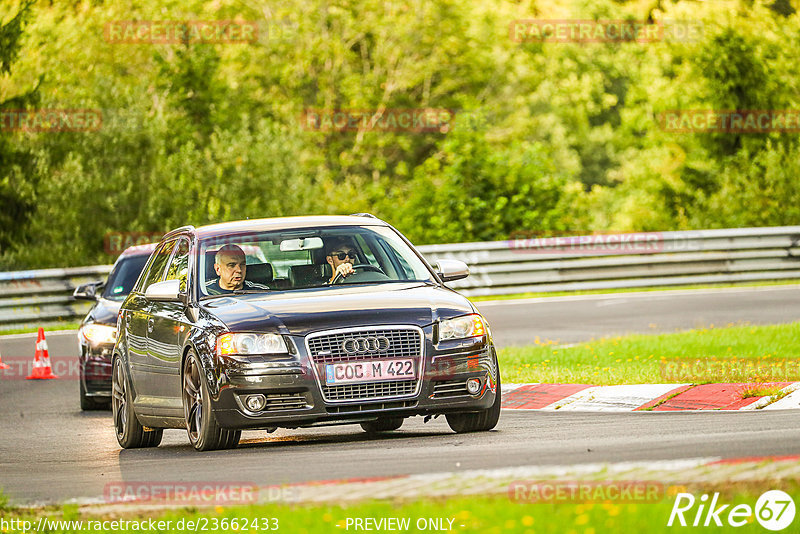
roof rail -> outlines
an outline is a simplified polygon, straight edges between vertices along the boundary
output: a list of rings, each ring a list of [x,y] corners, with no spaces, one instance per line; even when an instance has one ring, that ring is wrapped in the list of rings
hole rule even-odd
[[[372,214],[364,212],[360,212],[362,213],[353,213],[349,215],[351,216],[355,216],[372,218],[377,219],[377,217]]]

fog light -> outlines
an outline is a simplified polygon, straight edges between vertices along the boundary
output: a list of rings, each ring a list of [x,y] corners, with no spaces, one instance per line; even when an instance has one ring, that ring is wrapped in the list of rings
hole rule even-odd
[[[245,398],[245,404],[249,410],[253,412],[257,412],[263,410],[266,403],[266,399],[264,395],[260,394],[253,394],[255,395],[250,395]]]
[[[466,386],[467,390],[470,394],[475,395],[480,391],[481,387],[481,383],[480,379],[475,378],[467,379]]]

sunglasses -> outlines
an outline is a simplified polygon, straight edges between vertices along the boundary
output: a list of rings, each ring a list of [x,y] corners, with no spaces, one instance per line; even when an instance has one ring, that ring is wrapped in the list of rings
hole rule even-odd
[[[351,251],[347,252],[332,252],[330,255],[339,259],[340,260],[344,260],[348,257],[353,260],[357,259],[355,252]]]

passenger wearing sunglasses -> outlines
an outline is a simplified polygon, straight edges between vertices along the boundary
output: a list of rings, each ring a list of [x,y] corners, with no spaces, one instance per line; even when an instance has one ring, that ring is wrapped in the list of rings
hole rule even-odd
[[[326,259],[332,268],[332,275],[328,282],[331,283],[339,273],[344,278],[354,273],[353,264],[358,262],[358,258],[355,249],[351,246],[349,242],[343,239],[338,239],[331,242],[328,248],[328,253]]]

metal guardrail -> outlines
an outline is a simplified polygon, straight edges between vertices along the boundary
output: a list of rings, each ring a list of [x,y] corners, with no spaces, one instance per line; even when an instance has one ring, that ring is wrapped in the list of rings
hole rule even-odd
[[[428,245],[417,247],[431,263],[444,259],[458,259],[470,265],[470,277],[447,284],[467,296],[500,295],[519,293],[588,290],[793,279],[800,279],[800,226],[732,229],[561,237],[523,238],[492,242]],[[0,273],[0,325],[5,328],[56,320],[80,320],[91,303],[74,300],[71,295],[76,285],[105,277],[112,266],[87,267],[9,272]]]
[[[470,266],[470,277],[448,284],[468,296],[499,295],[530,292],[549,292],[756,281],[790,279],[800,279],[800,226],[709,230],[525,239],[491,242],[421,246],[420,251],[431,260],[447,258],[462,260]]]
[[[72,296],[74,289],[80,284],[104,278],[109,274],[112,265],[84,267],[5,272],[0,272],[0,324],[4,328],[35,326],[43,322],[63,320],[81,320],[91,306],[91,301],[76,301]]]

